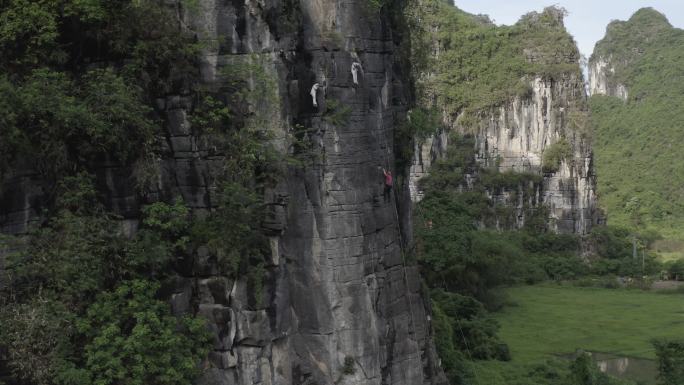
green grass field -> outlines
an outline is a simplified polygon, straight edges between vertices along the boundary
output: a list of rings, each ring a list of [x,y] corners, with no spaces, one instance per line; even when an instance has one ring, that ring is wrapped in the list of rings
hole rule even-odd
[[[511,304],[494,315],[501,325],[500,336],[509,346],[512,356],[512,362],[479,362],[474,365],[480,384],[498,384],[500,373],[518,371],[524,366],[543,362],[559,354],[574,353],[576,349],[612,353],[619,355],[652,359],[656,357],[650,341],[655,338],[682,338],[684,334],[684,294],[662,294],[637,290],[585,288],[554,285],[538,285],[511,288],[506,290]]]

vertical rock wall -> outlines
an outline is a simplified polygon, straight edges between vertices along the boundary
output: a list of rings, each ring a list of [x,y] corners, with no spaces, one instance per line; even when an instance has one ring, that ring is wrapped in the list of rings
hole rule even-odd
[[[615,68],[610,64],[611,58],[606,59],[602,57],[594,58],[593,56],[588,65],[589,87],[589,95],[605,95],[617,97],[626,101],[628,97],[628,91],[625,85],[619,83],[614,80],[615,74]]]
[[[199,305],[231,316],[215,317],[219,336],[229,336],[216,345],[214,365],[202,382],[229,384],[429,384],[439,375],[430,341],[428,319],[417,270],[403,266],[401,229],[396,199],[403,197],[400,190],[390,202],[383,202],[381,167],[390,168],[393,163],[392,140],[395,117],[404,115],[408,98],[407,80],[394,55],[396,44],[389,18],[365,2],[303,1],[291,19],[296,25],[284,25],[278,13],[287,10],[288,4],[212,4],[202,18],[209,21],[209,37],[228,38],[229,44],[205,55],[204,79],[213,82],[222,65],[237,55],[255,53],[266,57],[277,80],[279,104],[270,129],[282,138],[297,124],[307,128],[318,159],[305,167],[291,168],[281,184],[269,194],[275,206],[276,218],[271,224],[273,256],[269,269],[270,280],[264,297],[265,308],[254,310],[247,304],[244,283],[239,279],[232,288],[222,283],[221,299],[230,288],[228,305],[214,305],[209,297]],[[349,108],[349,115],[340,121],[325,118],[326,107],[333,104]],[[351,63],[360,62],[364,68],[358,85],[352,84]],[[317,107],[313,106],[309,90],[318,82]],[[297,30],[297,34],[279,32],[287,27]]]
[[[219,273],[216,256],[201,247],[171,286],[171,305],[175,313],[197,312],[208,319],[215,343],[200,384],[232,385],[237,384],[397,384],[412,385],[444,383],[430,337],[429,306],[423,297],[418,269],[403,265],[402,232],[410,233],[408,210],[397,210],[397,206],[409,207],[406,190],[395,191],[389,203],[383,200],[381,167],[391,169],[394,163],[392,138],[395,121],[404,117],[410,96],[408,78],[395,55],[399,42],[387,9],[376,10],[368,1],[310,0],[281,0],[252,1],[202,0],[190,11],[175,3],[179,18],[207,44],[199,65],[203,84],[217,92],[226,92],[224,70],[230,63],[246,62],[260,66],[273,81],[269,90],[274,96],[272,103],[250,107],[250,114],[261,117],[262,129],[271,131],[284,156],[288,138],[296,124],[307,128],[317,160],[304,166],[290,167],[278,186],[265,194],[273,216],[265,223],[271,235],[272,258],[267,262],[265,286],[261,300],[254,304],[245,277],[234,280]],[[199,138],[187,118],[193,102],[190,95],[171,95],[157,101],[157,108],[167,117],[165,147],[158,165],[161,177],[151,193],[142,198],[133,186],[130,168],[104,162],[98,166],[97,181],[111,209],[122,216],[125,231],[132,233],[137,229],[141,204],[181,196],[197,215],[212,209],[211,173],[223,155],[215,153],[212,144]],[[22,233],[39,217],[44,186],[28,166],[6,180],[0,211],[0,226],[5,233]],[[333,122],[323,115],[330,102],[351,109],[345,120]],[[360,62],[364,68],[358,85],[352,84],[351,63]],[[317,108],[313,106],[309,91],[318,82]]]
[[[522,198],[535,207],[546,206],[549,210],[549,225],[556,232],[586,234],[599,219],[596,198],[596,185],[590,141],[586,137],[587,133],[575,128],[573,123],[579,116],[585,97],[582,78],[573,74],[566,74],[555,80],[539,78],[530,81],[531,92],[529,96],[515,98],[497,108],[480,113],[477,128],[465,128],[454,122],[447,123],[449,129],[464,134],[474,134],[476,141],[478,163],[484,167],[496,167],[502,172],[509,171],[537,173],[543,177],[542,183],[534,187],[535,195],[528,197],[503,191],[489,191],[491,197],[517,208],[516,227],[521,227],[525,222]],[[443,155],[446,147],[443,143],[447,136],[442,134],[437,147],[430,141],[425,143],[421,151],[417,151],[411,171],[414,200],[421,198],[417,181],[420,177],[425,165]],[[542,172],[543,151],[564,137],[572,148],[572,156],[563,160],[557,172]],[[508,201],[509,196],[517,196],[516,201]]]

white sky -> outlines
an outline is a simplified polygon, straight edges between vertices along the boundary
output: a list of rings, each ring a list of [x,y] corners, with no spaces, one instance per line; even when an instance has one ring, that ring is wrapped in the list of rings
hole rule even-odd
[[[570,13],[565,20],[566,29],[575,37],[581,53],[589,58],[597,41],[603,38],[607,24],[613,20],[626,20],[639,9],[645,7],[652,7],[665,15],[673,26],[684,29],[684,0],[524,0],[453,0],[456,6],[470,13],[477,14],[486,14],[498,24],[510,25],[515,23],[521,16],[531,11],[540,11],[547,6],[558,5],[566,9]]]

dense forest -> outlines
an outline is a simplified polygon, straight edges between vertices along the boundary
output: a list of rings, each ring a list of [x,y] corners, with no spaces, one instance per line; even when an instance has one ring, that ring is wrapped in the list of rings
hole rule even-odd
[[[1,155],[0,176],[9,180],[31,164],[46,183],[41,187],[48,192],[40,204],[44,213],[41,222],[33,225],[26,236],[2,238],[7,250],[8,281],[2,288],[0,343],[8,348],[6,362],[15,379],[26,384],[188,384],[200,373],[198,364],[208,353],[211,342],[202,317],[174,317],[165,299],[176,272],[186,268],[188,253],[201,245],[216,250],[224,259],[220,265],[229,274],[253,275],[254,298],[259,298],[261,256],[268,248],[258,224],[263,212],[259,190],[271,177],[275,161],[269,156],[268,141],[237,107],[261,96],[244,85],[248,69],[236,65],[228,76],[231,101],[199,86],[196,56],[203,47],[194,36],[180,27],[176,8],[154,1],[46,1],[8,1],[0,3],[0,137]],[[165,150],[161,135],[164,125],[156,100],[172,93],[186,94],[195,104],[190,121],[218,153],[229,153],[214,180],[220,202],[212,215],[196,216],[178,197],[159,197],[157,160]],[[134,235],[122,230],[118,216],[103,205],[103,190],[96,173],[105,164],[125,165],[132,170],[130,181],[147,204],[140,208],[144,219]],[[13,192],[3,191],[5,199]]]

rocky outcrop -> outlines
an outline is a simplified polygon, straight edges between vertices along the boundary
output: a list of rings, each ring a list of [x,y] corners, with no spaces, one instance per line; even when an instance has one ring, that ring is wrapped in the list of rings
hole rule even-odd
[[[436,74],[415,74],[423,88],[429,90],[423,95],[425,107],[438,109],[443,116],[439,133],[416,145],[410,176],[411,196],[415,202],[422,198],[419,181],[429,172],[430,165],[446,155],[447,148],[459,151],[458,147],[448,143],[453,133],[460,137],[472,137],[475,148],[475,166],[463,169],[463,179],[456,182],[462,190],[485,191],[496,213],[482,211],[480,226],[502,229],[521,228],[532,218],[546,220],[547,228],[560,233],[587,234],[593,225],[601,220],[596,200],[596,184],[593,166],[587,100],[579,63],[580,55],[573,38],[566,32],[563,21],[566,11],[557,7],[547,7],[542,13],[534,12],[524,15],[516,25],[498,30],[492,23],[488,25],[490,35],[483,34],[483,47],[500,45],[500,50],[475,59],[476,66],[450,67],[457,66],[434,55]],[[471,18],[475,26],[479,24],[478,18],[447,6],[443,11],[458,20]],[[496,55],[510,55],[511,62],[518,62],[524,71],[513,71],[501,66],[502,58]],[[443,84],[451,85],[454,79],[462,79],[473,90],[461,89],[451,90]],[[437,45],[450,40],[429,32],[423,39]],[[487,79],[507,76],[512,81],[522,81],[515,90],[506,82]],[[471,60],[456,49],[452,49],[450,61]],[[437,26],[450,16],[432,15],[432,21]],[[496,36],[505,35],[515,30],[515,37],[497,40]],[[471,75],[475,70],[484,73],[483,78]],[[490,92],[493,82],[498,88],[498,94]]]
[[[437,134],[429,136],[424,141],[416,140],[414,144],[413,158],[410,169],[409,177],[408,181],[411,199],[414,202],[420,202],[424,196],[424,191],[420,188],[419,181],[423,178],[428,175],[433,162],[446,154],[448,142],[448,130],[442,130]]]
[[[571,128],[573,119],[582,119],[582,111],[578,109],[584,96],[582,79],[570,74],[558,80],[537,78],[532,81],[532,96],[528,98],[517,98],[496,110],[483,122],[475,136],[478,149],[478,161],[486,167],[498,167],[499,171],[531,172],[543,175],[542,183],[536,188],[536,204],[548,207],[551,229],[563,233],[587,234],[597,220],[596,183],[593,168],[591,147],[585,132]],[[544,153],[561,140],[568,141],[571,151],[569,156],[562,158],[555,171],[543,170]],[[519,227],[524,223],[524,218],[520,218]]]
[[[604,95],[617,97],[625,101],[628,99],[628,91],[626,86],[614,80],[615,74],[615,68],[610,63],[612,59],[600,57],[598,58],[592,58],[588,66],[589,86],[588,92],[590,96],[595,95]]]
[[[510,171],[541,175],[541,183],[535,183],[531,190],[533,194],[526,194],[529,186],[521,186],[515,192],[501,189],[488,191],[489,198],[515,208],[515,227],[522,227],[528,214],[526,207],[538,208],[545,207],[549,210],[549,226],[552,230],[563,233],[587,234],[600,219],[596,198],[596,185],[589,134],[585,127],[586,111],[583,107],[585,97],[582,78],[575,74],[566,74],[558,79],[548,79],[538,77],[530,81],[531,95],[516,97],[501,106],[479,114],[476,127],[462,127],[457,119],[446,123],[447,131],[455,131],[463,135],[475,135],[477,162],[484,167],[495,167],[501,172]],[[442,133],[437,141],[433,137],[419,147],[420,151],[416,151],[411,171],[412,198],[417,201],[421,197],[417,182],[425,173],[426,165],[445,154],[447,134]],[[554,171],[543,170],[544,152],[562,140],[569,144],[570,156],[564,157]],[[467,179],[477,178],[477,175],[468,175]]]
[[[588,64],[589,82],[589,95],[605,95],[617,97],[626,101],[629,95],[626,82],[631,68],[654,44],[659,44],[660,38],[674,30],[672,26],[664,15],[652,8],[641,8],[631,16],[629,20],[625,21],[614,20],[607,26],[604,38],[597,42]]]
[[[340,2],[335,0],[238,2],[202,0],[190,11],[178,6],[179,18],[207,44],[200,61],[201,79],[209,89],[224,93],[224,68],[235,62],[254,64],[270,77],[274,99],[268,104],[251,106],[250,114],[261,116],[262,129],[272,132],[275,144],[286,155],[288,137],[296,124],[307,128],[318,160],[309,164],[289,167],[281,182],[265,195],[272,214],[265,223],[270,236],[272,255],[267,263],[265,285],[261,298],[254,304],[246,278],[233,279],[218,273],[217,258],[204,248],[197,249],[188,267],[181,270],[169,289],[174,313],[197,313],[208,319],[215,346],[207,359],[201,385],[291,384],[435,384],[445,382],[431,340],[429,314],[417,268],[404,265],[402,249],[410,230],[408,190],[399,188],[389,202],[383,201],[381,167],[391,168],[394,163],[392,138],[395,120],[405,115],[410,96],[408,79],[395,55],[400,40],[387,10],[374,8],[370,2]],[[172,95],[157,101],[157,108],[166,118],[165,147],[157,166],[160,177],[149,193],[142,197],[131,181],[132,168],[104,162],[98,166],[97,181],[110,209],[121,216],[126,233],[136,232],[141,204],[181,196],[198,216],[214,207],[210,175],[222,156],[195,132],[187,117],[193,102],[189,95]],[[4,233],[24,233],[31,222],[39,220],[44,186],[35,173],[18,171],[5,181],[0,212],[0,225]],[[350,108],[348,116],[342,122],[324,118],[327,104],[333,103]],[[355,61],[364,67],[357,86],[353,84],[350,68]],[[317,94],[318,107],[312,106],[310,91],[314,83],[321,85]]]

